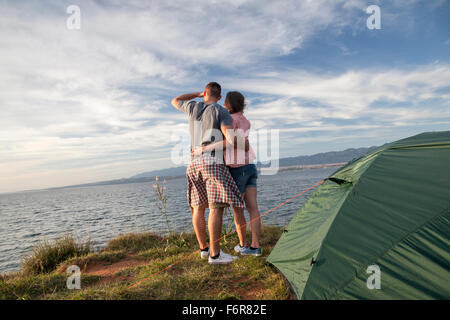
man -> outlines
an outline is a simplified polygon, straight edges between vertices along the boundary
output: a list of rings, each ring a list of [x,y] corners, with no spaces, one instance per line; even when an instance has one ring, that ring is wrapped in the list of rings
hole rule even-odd
[[[200,246],[202,258],[208,258],[210,264],[223,264],[230,263],[237,258],[220,251],[219,240],[221,233],[223,212],[225,207],[231,206],[244,208],[244,204],[240,193],[223,160],[222,152],[224,148],[220,147],[214,151],[197,157],[192,157],[186,172],[188,183],[188,190],[187,195],[189,204],[192,210],[193,226]],[[172,105],[179,110],[185,112],[189,118],[191,142],[191,148],[198,146],[203,146],[226,139],[230,145],[234,145],[234,137],[232,133],[232,119],[228,111],[217,102],[221,99],[221,86],[215,82],[209,82],[203,92],[180,95],[172,100]],[[210,243],[208,248],[206,241],[206,226],[204,214],[207,206],[210,210],[208,224]],[[203,102],[191,101],[196,98],[203,98]]]

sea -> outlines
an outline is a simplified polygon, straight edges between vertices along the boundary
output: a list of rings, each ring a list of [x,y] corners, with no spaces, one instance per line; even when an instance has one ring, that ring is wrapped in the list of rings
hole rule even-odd
[[[70,233],[80,241],[90,240],[93,247],[99,250],[106,245],[109,240],[121,234],[133,232],[152,232],[165,235],[169,229],[180,232],[192,232],[191,215],[186,198],[187,183],[184,177],[167,179],[165,183],[165,194],[167,195],[166,210],[169,222],[168,227],[164,215],[157,206],[158,201],[153,187],[156,182],[150,182],[66,188],[0,194],[0,274],[16,271],[20,269],[22,259],[31,253],[34,245],[41,241],[52,241]],[[273,175],[260,175],[258,181],[258,204],[261,215],[332,174],[337,168],[323,168],[283,171]],[[286,226],[313,190],[310,190],[298,198],[263,216],[263,225]],[[228,211],[224,219],[224,226],[232,228],[232,214]],[[162,186],[164,181],[161,177],[158,182]]]

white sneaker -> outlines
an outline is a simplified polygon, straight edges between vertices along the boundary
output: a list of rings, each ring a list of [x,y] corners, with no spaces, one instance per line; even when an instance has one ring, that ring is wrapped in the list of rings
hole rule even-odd
[[[209,257],[209,264],[227,264],[231,263],[237,259],[239,258],[234,256],[224,253],[221,249],[219,257],[215,259],[211,259],[213,258]]]
[[[209,256],[209,247],[207,251],[201,251],[200,255],[201,259],[207,259]]]

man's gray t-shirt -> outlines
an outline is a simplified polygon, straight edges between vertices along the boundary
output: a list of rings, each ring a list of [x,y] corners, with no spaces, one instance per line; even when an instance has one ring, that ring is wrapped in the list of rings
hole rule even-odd
[[[178,109],[186,113],[189,118],[189,122],[191,142],[191,146],[206,145],[210,144],[212,142],[222,141],[224,138],[221,132],[221,125],[232,125],[232,120],[231,116],[227,110],[219,104],[215,103],[211,104],[205,104],[204,102],[194,101],[180,101],[178,105]]]

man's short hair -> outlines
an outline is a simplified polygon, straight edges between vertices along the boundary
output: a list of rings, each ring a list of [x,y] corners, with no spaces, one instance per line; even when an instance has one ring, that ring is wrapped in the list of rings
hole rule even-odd
[[[217,98],[220,98],[221,96],[221,85],[216,82],[211,82],[206,85],[205,89],[209,96]]]

